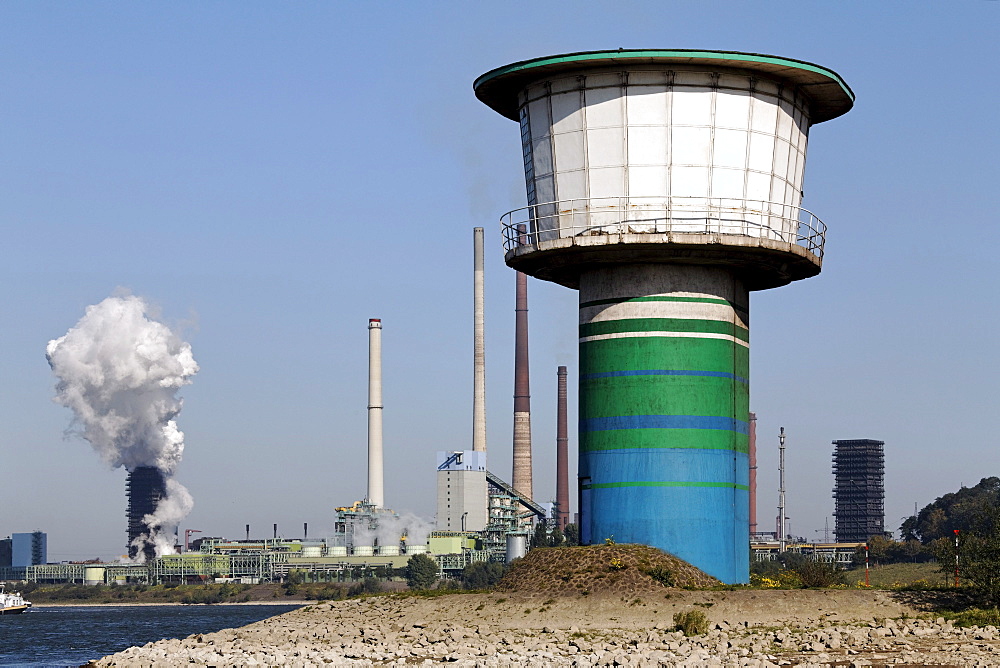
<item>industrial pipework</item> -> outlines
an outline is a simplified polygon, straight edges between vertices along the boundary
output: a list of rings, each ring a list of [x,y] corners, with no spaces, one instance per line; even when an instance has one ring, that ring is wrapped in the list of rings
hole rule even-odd
[[[613,540],[649,544],[672,553],[727,583],[748,582],[749,292],[781,286],[820,273],[825,225],[801,204],[808,127],[843,114],[851,108],[855,97],[839,75],[823,67],[787,58],[733,52],[624,49],[567,54],[519,62],[484,73],[473,85],[478,99],[520,125],[528,206],[501,217],[506,263],[517,271],[579,290],[579,505],[581,540],[585,544]]]
[[[368,487],[367,500],[370,505],[380,509],[384,506],[383,479],[382,392],[381,335],[382,325],[380,319],[370,319],[368,324],[369,336],[369,387],[368,410]]]

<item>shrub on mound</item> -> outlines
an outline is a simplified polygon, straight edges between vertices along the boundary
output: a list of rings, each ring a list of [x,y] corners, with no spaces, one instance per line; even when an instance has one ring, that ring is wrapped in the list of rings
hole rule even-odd
[[[525,557],[514,562],[508,572],[496,586],[497,591],[568,595],[611,594],[627,595],[632,593],[661,590],[665,587],[707,587],[719,584],[719,581],[686,562],[653,547],[627,544],[609,544],[590,546],[533,549]]]

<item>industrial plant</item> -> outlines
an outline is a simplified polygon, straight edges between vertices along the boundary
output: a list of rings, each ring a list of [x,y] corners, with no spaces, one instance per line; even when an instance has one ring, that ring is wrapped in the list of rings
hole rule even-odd
[[[293,570],[312,580],[351,580],[380,569],[399,569],[415,554],[433,555],[443,576],[477,562],[508,562],[524,555],[539,522],[548,530],[577,524],[581,544],[642,543],[670,552],[726,583],[748,582],[750,543],[758,560],[795,547],[785,527],[783,430],[778,520],[773,534],[758,532],[756,416],[749,410],[749,294],[819,275],[824,255],[825,223],[801,206],[807,139],[811,126],[846,114],[855,96],[838,74],[822,66],[780,57],[720,51],[622,50],[564,54],[514,63],[483,74],[473,85],[478,100],[519,125],[528,205],[501,217],[505,263],[515,271],[515,343],[510,476],[490,470],[486,426],[484,229],[473,229],[473,396],[471,446],[428,453],[427,475],[436,475],[436,523],[388,508],[385,499],[381,317],[368,320],[367,495],[330,511],[333,533],[310,541],[306,525],[300,538],[251,538],[203,538],[175,547],[178,524],[190,507],[188,493],[172,478],[184,441],[173,420],[181,406],[175,394],[198,370],[188,345],[146,316],[142,300],[112,298],[95,307],[65,336],[49,343],[47,356],[59,380],[57,400],[81,415],[112,413],[116,386],[94,387],[73,376],[70,361],[104,331],[92,322],[106,312],[128,314],[135,329],[163,338],[165,376],[143,378],[167,413],[137,412],[129,430],[108,434],[87,423],[83,435],[110,465],[127,469],[127,561],[113,564],[25,564],[24,578],[41,582],[119,583],[235,579],[251,583],[285,578]],[[556,494],[552,503],[539,503],[533,478],[528,329],[528,276],[579,291],[579,401],[577,489],[572,494],[569,476],[568,367],[556,368]],[[813,547],[819,559],[849,561],[853,545],[883,531],[882,441],[834,441],[836,545]]]

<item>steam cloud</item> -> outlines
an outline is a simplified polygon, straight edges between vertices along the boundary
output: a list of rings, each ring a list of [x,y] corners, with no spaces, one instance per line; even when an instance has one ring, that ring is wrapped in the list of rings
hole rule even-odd
[[[67,431],[83,437],[111,468],[123,467],[130,471],[139,466],[151,466],[160,470],[166,478],[166,494],[145,521],[152,531],[147,540],[155,545],[157,556],[172,551],[173,531],[194,505],[186,488],[172,478],[184,450],[184,436],[175,422],[183,401],[175,395],[199,369],[188,343],[184,342],[165,325],[150,318],[148,304],[140,297],[128,295],[112,297],[88,307],[82,319],[63,336],[48,343],[45,355],[58,380],[54,401],[74,411],[74,421]]]
[[[378,524],[376,530],[371,530],[363,525],[355,525],[353,535],[353,545],[372,546],[377,538],[379,546],[386,546],[399,545],[402,536],[407,536],[407,546],[418,545],[425,545],[433,527],[431,523],[411,513],[405,513],[398,517],[386,513],[378,515]]]

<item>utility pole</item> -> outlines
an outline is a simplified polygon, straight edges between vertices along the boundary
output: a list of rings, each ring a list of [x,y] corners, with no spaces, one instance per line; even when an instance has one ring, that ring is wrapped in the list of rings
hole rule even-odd
[[[785,438],[784,427],[780,427],[779,440],[779,503],[778,507],[779,517],[778,526],[779,538],[779,553],[785,552],[786,546],[785,504]]]

